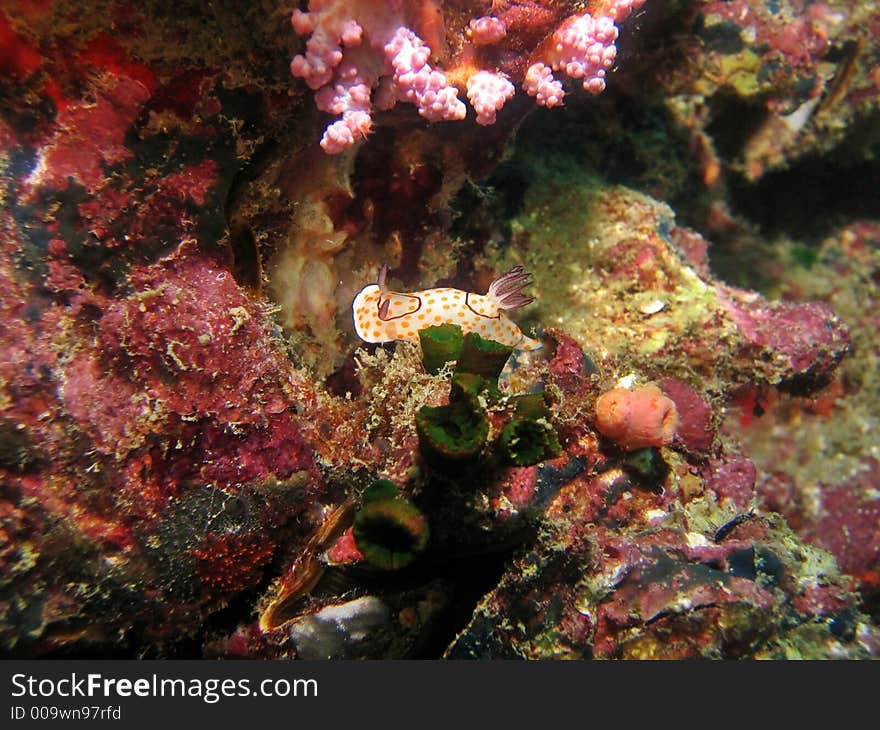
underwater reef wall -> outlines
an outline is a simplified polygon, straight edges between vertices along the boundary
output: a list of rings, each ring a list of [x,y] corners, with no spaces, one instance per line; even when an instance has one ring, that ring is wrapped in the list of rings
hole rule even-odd
[[[506,658],[863,658],[880,656],[880,456],[875,435],[880,424],[880,212],[876,202],[880,11],[874,3],[651,0],[404,1],[218,2],[16,0],[0,10],[0,654],[11,657]],[[368,343],[358,339],[351,305],[359,291],[375,283],[377,320],[404,319],[420,336]],[[479,332],[482,315],[505,324]]]

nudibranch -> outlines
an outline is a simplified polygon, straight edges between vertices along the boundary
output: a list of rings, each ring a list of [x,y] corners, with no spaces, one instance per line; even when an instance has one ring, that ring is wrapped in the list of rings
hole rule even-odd
[[[525,335],[520,328],[505,315],[503,311],[525,306],[534,300],[521,291],[531,283],[530,275],[517,266],[490,283],[487,293],[483,295],[448,287],[435,288],[409,293],[391,291],[386,285],[387,267],[383,265],[376,283],[364,287],[355,298],[353,304],[353,317],[356,334],[363,340],[370,343],[383,343],[398,340],[419,341],[419,330],[440,324],[454,324],[460,326],[464,334],[474,332],[483,337],[520,350],[534,350],[542,347],[541,342]]]

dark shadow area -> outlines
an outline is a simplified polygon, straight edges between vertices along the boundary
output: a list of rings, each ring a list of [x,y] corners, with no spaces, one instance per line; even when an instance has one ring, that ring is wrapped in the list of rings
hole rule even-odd
[[[784,235],[816,245],[833,230],[856,218],[880,218],[880,114],[876,112],[852,126],[846,138],[835,148],[824,154],[805,157],[793,163],[788,169],[768,173],[753,185],[737,174],[729,177],[730,200],[734,211],[758,225],[763,233],[770,237]]]
[[[483,597],[497,586],[512,555],[512,550],[487,554],[473,558],[464,559],[444,565],[437,576],[449,580],[452,586],[450,604],[446,611],[436,619],[430,632],[424,638],[419,649],[409,658],[422,659],[434,659],[441,658],[446,649],[471,620],[478,605]]]

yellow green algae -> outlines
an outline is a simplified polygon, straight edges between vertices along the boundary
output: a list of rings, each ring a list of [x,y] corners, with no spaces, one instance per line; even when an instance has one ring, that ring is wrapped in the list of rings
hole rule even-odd
[[[832,388],[810,400],[782,394],[766,417],[758,419],[739,435],[753,462],[769,471],[781,471],[790,475],[806,497],[805,506],[818,501],[809,499],[811,493],[817,493],[822,487],[843,484],[872,466],[869,459],[880,459],[880,444],[876,435],[880,429],[880,375],[876,360],[880,347],[880,332],[876,326],[875,303],[880,295],[880,287],[870,274],[880,268],[880,251],[875,244],[858,242],[857,228],[846,228],[828,237],[817,249],[809,249],[788,239],[776,242],[775,255],[785,276],[767,290],[770,296],[825,300],[848,326],[852,340],[851,353],[840,363],[839,378],[846,388]],[[783,449],[781,438],[786,434],[797,434],[786,440]]]
[[[414,445],[416,441],[415,416],[423,405],[439,406],[447,399],[451,376],[450,367],[444,368],[436,376],[426,372],[422,364],[419,345],[411,342],[397,342],[392,349],[378,349],[372,354],[362,349],[355,350],[358,378],[363,392],[356,398],[349,394],[342,398],[331,395],[322,389],[317,392],[320,411],[327,416],[314,426],[319,435],[316,444],[316,455],[320,464],[334,478],[345,479],[357,469],[376,469],[378,476],[403,484],[413,476],[415,468]]]
[[[784,634],[770,640],[754,654],[754,658],[760,660],[812,660],[853,659],[851,643],[839,640],[827,631],[823,622],[811,622],[794,627]],[[857,622],[855,628],[855,637],[860,640],[862,634],[866,632],[867,626],[862,622]]]
[[[745,48],[737,54],[714,56],[707,56],[706,66],[703,77],[695,84],[694,89],[698,94],[710,95],[716,92],[720,86],[730,86],[734,88],[739,96],[746,98],[768,92],[773,86],[767,81],[761,82],[759,72],[763,64],[763,57],[749,48]]]
[[[619,377],[631,372],[715,378],[724,378],[732,373],[729,350],[739,339],[736,326],[722,315],[715,288],[686,263],[669,236],[676,224],[670,207],[622,186],[609,186],[590,173],[562,160],[534,161],[534,181],[527,194],[523,213],[513,221],[514,243],[498,253],[498,270],[518,263],[536,275],[533,293],[537,301],[525,325],[534,322],[569,333],[600,365],[612,358],[623,364]],[[683,358],[678,350],[688,340],[701,341],[710,329],[716,339],[711,347],[699,346],[700,357]]]

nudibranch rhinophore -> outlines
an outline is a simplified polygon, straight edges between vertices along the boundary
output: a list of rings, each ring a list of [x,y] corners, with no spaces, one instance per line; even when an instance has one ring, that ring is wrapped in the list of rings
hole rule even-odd
[[[362,340],[371,343],[382,343],[398,340],[419,341],[419,330],[435,325],[452,324],[460,326],[464,334],[474,332],[483,337],[520,350],[534,350],[542,347],[541,342],[527,336],[504,314],[504,310],[514,309],[531,303],[534,299],[523,294],[522,289],[531,283],[529,274],[517,266],[491,282],[486,294],[482,295],[453,288],[443,287],[408,293],[392,292],[386,285],[387,267],[383,266],[379,274],[378,281],[363,288],[353,300],[353,314],[355,331]]]

